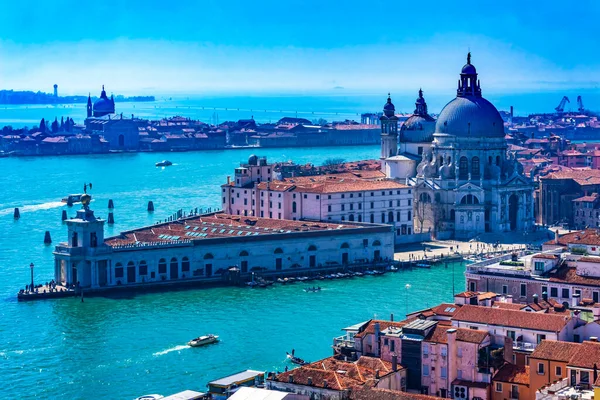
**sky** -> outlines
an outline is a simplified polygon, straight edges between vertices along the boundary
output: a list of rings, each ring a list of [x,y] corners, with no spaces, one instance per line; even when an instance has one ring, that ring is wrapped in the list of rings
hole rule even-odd
[[[96,91],[104,83],[109,91],[126,94],[285,93],[416,91],[421,86],[431,94],[455,89],[459,73],[469,50],[485,91],[494,93],[513,92],[537,92],[573,89],[600,90],[600,23],[600,2],[596,0],[562,1],[488,1],[378,1],[218,0],[185,1],[123,0],[71,1],[67,0],[41,1],[3,1],[0,17],[0,89],[52,91],[52,84],[57,83],[61,94],[83,94]]]

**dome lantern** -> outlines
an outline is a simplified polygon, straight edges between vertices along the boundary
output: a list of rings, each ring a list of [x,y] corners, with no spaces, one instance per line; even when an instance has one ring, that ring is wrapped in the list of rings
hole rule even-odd
[[[478,75],[475,67],[471,63],[471,53],[469,52],[467,56],[467,64],[464,65],[461,71],[460,78],[457,91],[457,97],[463,97],[470,96],[481,97],[481,88],[477,76]]]

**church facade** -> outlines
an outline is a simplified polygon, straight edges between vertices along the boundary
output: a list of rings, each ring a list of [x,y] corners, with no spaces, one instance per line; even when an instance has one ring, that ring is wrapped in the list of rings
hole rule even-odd
[[[397,147],[404,150],[405,157],[414,156],[415,140],[422,140],[425,145],[416,147],[420,159],[414,172],[406,168],[402,171],[395,170],[388,165],[396,156],[381,158],[388,177],[406,180],[414,189],[414,233],[430,232],[437,239],[454,238],[460,239],[471,238],[485,232],[529,231],[534,227],[533,183],[522,174],[523,167],[507,149],[504,130],[504,123],[498,111],[490,102],[483,98],[476,68],[472,65],[469,55],[460,75],[456,98],[449,102],[439,115],[430,136],[428,132],[432,125],[424,105],[420,112],[425,114],[419,122],[424,129],[415,131],[414,124],[409,124],[404,130]],[[382,154],[386,136],[382,132]],[[418,119],[419,101],[415,115]]]

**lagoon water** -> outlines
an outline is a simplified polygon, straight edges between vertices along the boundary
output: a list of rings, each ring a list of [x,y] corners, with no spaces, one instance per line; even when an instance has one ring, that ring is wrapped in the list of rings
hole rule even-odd
[[[340,328],[374,317],[387,318],[393,312],[399,319],[405,312],[452,300],[452,277],[454,273],[457,291],[463,288],[462,265],[400,272],[383,276],[321,282],[324,289],[321,293],[305,293],[301,284],[271,287],[267,289],[220,288],[140,295],[124,298],[87,298],[83,304],[77,298],[24,303],[16,302],[15,293],[30,280],[29,263],[34,262],[36,283],[52,280],[52,246],[43,245],[44,231],[50,230],[54,244],[65,240],[66,230],[60,219],[63,208],[72,216],[77,206],[69,209],[59,200],[67,194],[82,192],[83,182],[93,182],[93,208],[99,216],[106,217],[108,199],[114,199],[116,225],[107,228],[106,236],[163,219],[180,208],[219,206],[219,186],[239,163],[255,152],[273,161],[293,160],[298,163],[312,162],[318,165],[331,156],[352,160],[378,157],[378,146],[356,147],[236,150],[161,154],[153,153],[0,159],[0,383],[0,398],[103,399],[130,399],[146,393],[170,394],[185,389],[205,390],[207,381],[244,369],[281,370],[285,369],[285,352],[295,348],[299,356],[312,361],[330,355],[332,338],[341,334]],[[207,333],[221,335],[222,343],[204,348],[188,348],[185,344],[190,338]],[[153,163],[166,158],[175,163],[170,168],[156,168]],[[154,200],[156,211],[152,214],[145,212],[148,200]],[[21,220],[14,221],[12,215],[14,207],[21,207]]]

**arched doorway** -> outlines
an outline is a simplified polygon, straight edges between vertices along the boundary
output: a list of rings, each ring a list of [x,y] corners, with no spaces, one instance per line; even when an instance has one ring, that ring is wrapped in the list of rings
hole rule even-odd
[[[512,194],[509,199],[509,212],[510,230],[513,231],[517,229],[518,206],[518,197],[516,194]]]

